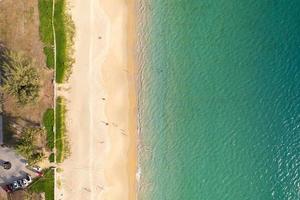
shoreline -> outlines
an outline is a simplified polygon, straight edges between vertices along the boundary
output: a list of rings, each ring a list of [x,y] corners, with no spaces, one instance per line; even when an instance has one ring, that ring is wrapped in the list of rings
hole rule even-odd
[[[138,35],[137,28],[137,0],[128,0],[128,11],[133,14],[128,15],[127,37],[128,45],[128,67],[129,71],[133,76],[128,75],[128,78],[132,83],[129,89],[129,96],[131,107],[130,118],[129,116],[130,121],[129,130],[132,134],[131,135],[131,143],[129,148],[129,152],[128,159],[131,160],[129,168],[129,173],[130,175],[129,180],[129,184],[131,187],[129,194],[129,199],[138,199],[138,178],[137,180],[138,172],[138,112],[138,98],[137,93],[138,69],[136,52],[137,50],[137,39]]]
[[[117,2],[93,0],[82,2],[78,0],[71,0],[71,13],[76,27],[75,42],[75,63],[73,67],[73,72],[68,83],[62,85],[62,89],[58,93],[67,99],[67,111],[66,125],[71,148],[71,155],[61,166],[64,170],[57,175],[62,187],[57,189],[56,197],[60,199],[76,199],[80,198],[117,200],[121,199],[135,200],[137,196],[137,182],[136,178],[137,170],[137,98],[136,83],[137,79],[136,56],[136,40],[137,34],[136,27],[136,1],[132,0],[128,2],[124,0],[118,0]]]

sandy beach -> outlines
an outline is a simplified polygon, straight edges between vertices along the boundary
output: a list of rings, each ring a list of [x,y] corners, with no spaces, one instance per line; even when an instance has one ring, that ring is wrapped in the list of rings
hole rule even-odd
[[[63,86],[64,90],[59,92],[67,98],[67,125],[68,135],[71,147],[71,155],[61,166],[63,171],[57,174],[58,184],[56,190],[57,199],[87,199],[92,200],[96,199],[115,200],[136,199],[136,170],[137,166],[136,137],[136,114],[135,59],[134,55],[135,47],[135,5],[133,1],[118,0],[114,1],[106,0],[88,0],[84,1],[72,0],[70,3],[72,14],[76,29],[75,50],[75,62],[69,83]]]

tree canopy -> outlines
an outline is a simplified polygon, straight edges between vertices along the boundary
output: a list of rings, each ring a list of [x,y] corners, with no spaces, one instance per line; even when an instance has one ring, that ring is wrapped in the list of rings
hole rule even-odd
[[[39,96],[40,84],[39,76],[38,72],[34,66],[32,60],[28,59],[22,54],[11,51],[6,51],[5,55],[7,59],[5,59],[2,65],[2,74],[1,78],[3,91],[8,93],[16,98],[18,103],[22,105],[35,102]]]
[[[42,160],[44,156],[43,152],[35,145],[34,146],[34,142],[36,138],[38,135],[43,133],[41,129],[37,128],[26,128],[22,133],[21,137],[18,144],[16,148],[16,150],[28,160],[29,164],[34,164]]]

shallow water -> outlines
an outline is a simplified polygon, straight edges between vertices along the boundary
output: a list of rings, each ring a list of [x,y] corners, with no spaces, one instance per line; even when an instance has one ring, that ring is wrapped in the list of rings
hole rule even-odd
[[[139,105],[140,103],[140,136],[141,142],[140,157],[142,174],[140,182],[139,199],[164,200],[291,200],[300,200],[300,14],[300,1],[236,0],[212,0],[208,1],[192,0],[152,0],[142,2],[141,8],[149,17],[146,26],[142,28],[143,50],[140,75],[141,83]]]

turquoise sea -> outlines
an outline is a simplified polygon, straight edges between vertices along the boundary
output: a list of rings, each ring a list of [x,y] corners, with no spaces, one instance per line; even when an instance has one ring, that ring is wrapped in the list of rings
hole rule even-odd
[[[139,155],[141,175],[139,185],[139,199],[144,200],[300,200],[300,0],[142,0],[139,6],[141,17],[139,28],[141,42],[139,51],[140,69],[139,109],[140,147]]]

